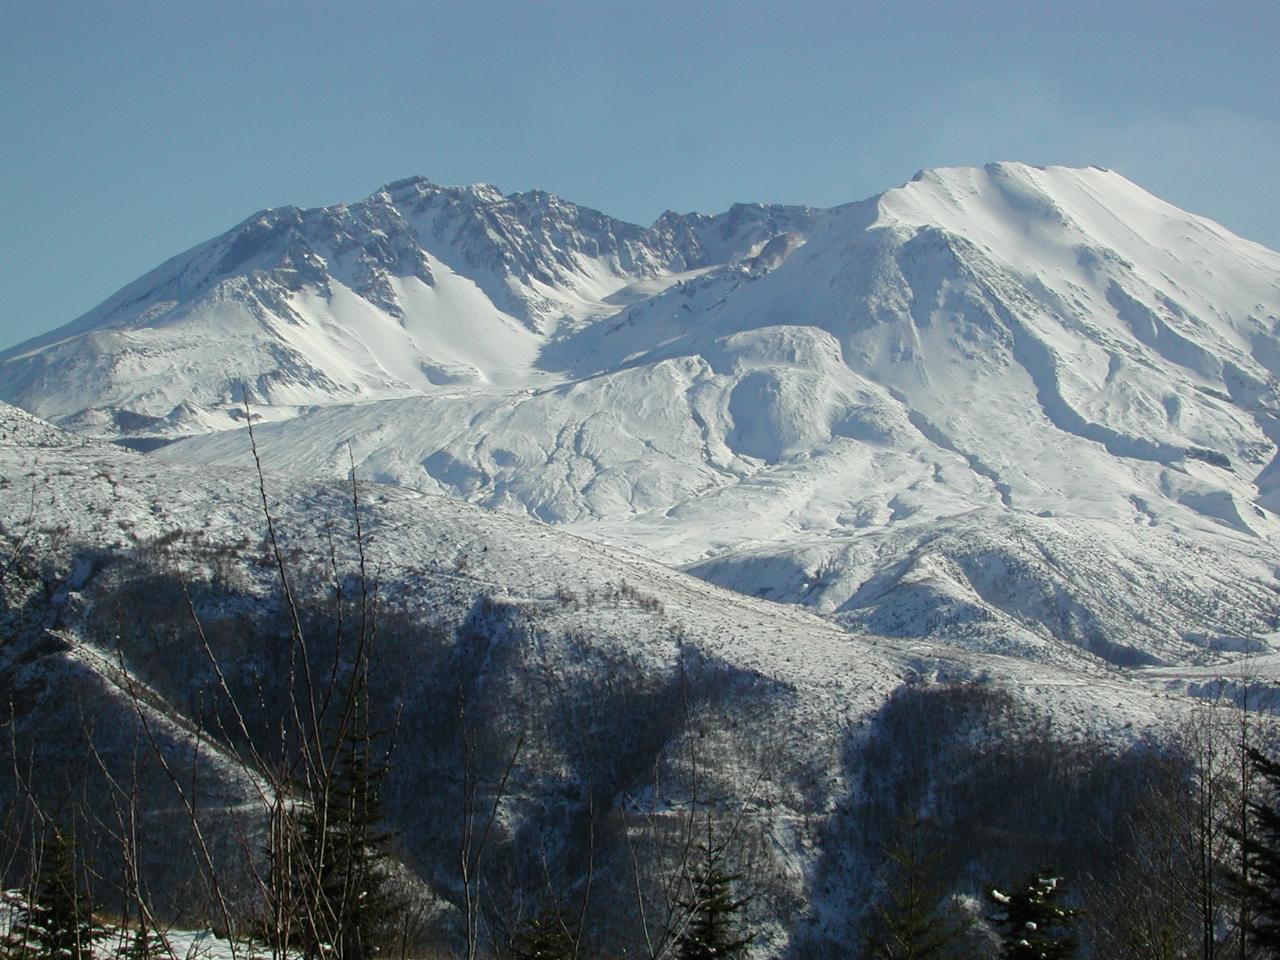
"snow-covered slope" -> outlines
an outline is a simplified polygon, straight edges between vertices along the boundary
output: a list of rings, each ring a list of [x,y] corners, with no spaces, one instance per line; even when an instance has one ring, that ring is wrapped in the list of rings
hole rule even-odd
[[[458,191],[406,180],[353,207],[269,213],[165,266],[69,328],[0,357],[0,395],[90,432],[195,435],[156,452],[174,463],[240,463],[246,444],[234,427],[241,379],[251,382],[267,461],[299,475],[345,475],[349,443],[362,476],[528,515],[655,558],[743,592],[809,605],[847,625],[1060,663],[1165,664],[1219,659],[1276,628],[1277,442],[1280,438],[1280,255],[1169,205],[1108,170],[999,165],[930,171],[881,196],[827,211],[741,206],[718,218],[667,215],[644,231],[538,193],[504,198],[485,186]]]
[[[542,192],[505,196],[489,185],[445,189],[417,177],[391,184],[362,202],[312,210],[285,208],[262,211],[227,233],[170,260],[69,325],[0,354],[0,397],[63,423],[98,433],[188,434],[234,425],[244,389],[279,416],[299,406],[402,396],[462,387],[520,388],[547,379],[534,367],[538,351],[549,333],[618,310],[618,305],[663,289],[684,274],[726,261],[755,257],[769,240],[808,225],[815,215],[805,209],[741,205],[718,217],[665,215],[650,230],[624,223]]]
[[[835,738],[909,676],[1005,677],[1014,689],[1035,679],[1064,688],[1060,718],[1064,730],[1125,738],[1128,726],[1152,727],[1181,709],[1142,694],[1106,708],[1103,703],[1130,685],[1104,668],[1078,673],[1026,665],[1016,658],[962,654],[923,638],[900,644],[863,630],[845,630],[803,609],[731,592],[632,553],[601,545],[535,521],[396,486],[361,482],[360,495],[365,548],[390,604],[465,612],[483,595],[524,607],[546,632],[587,630],[601,644],[616,643],[656,665],[668,661],[681,643],[696,643],[708,655],[768,676],[805,695],[790,704],[804,713],[787,727],[810,734],[822,727]],[[47,538],[50,563],[80,554],[84,563],[61,587],[68,592],[82,591],[103,570],[129,551],[171,544],[174,562],[196,564],[222,547],[236,556],[253,588],[267,593],[277,575],[250,534],[265,531],[256,475],[239,463],[211,468],[168,465],[110,444],[82,441],[46,425],[41,436],[28,429],[34,418],[0,403],[0,485],[11,492],[0,509],[0,530],[13,540]],[[339,563],[351,565],[356,552],[350,485],[270,473],[266,479],[271,508],[289,557],[324,557],[337,548]]]
[[[530,823],[551,833],[580,813],[598,769],[583,766],[583,754],[630,772],[597,801],[612,812],[639,804],[658,762],[678,765],[685,749],[704,751],[698,771],[714,792],[702,803],[746,812],[766,854],[757,902],[763,954],[813,930],[844,937],[854,917],[841,897],[869,876],[838,831],[846,810],[874,799],[856,758],[902,692],[960,683],[970,702],[1031,710],[1063,741],[1087,740],[1103,755],[1167,733],[1187,715],[1188,701],[1127,678],[1096,666],[1062,668],[994,654],[960,651],[924,638],[887,639],[856,627],[849,632],[805,610],[733,593],[645,559],[531,521],[397,486],[359,483],[362,539],[355,538],[351,489],[346,484],[267,475],[268,498],[297,597],[305,597],[308,566],[354,571],[361,545],[381,596],[378,673],[397,712],[398,749],[390,810],[404,848],[424,881],[448,898],[457,808],[445,785],[460,774],[432,739],[434,711],[455,715],[449,681],[427,668],[442,635],[461,648],[479,634],[486,648],[476,677],[483,719],[497,728],[518,725],[517,711],[541,711],[528,726],[502,833],[514,837]],[[199,686],[213,648],[224,652],[220,684],[243,682],[262,699],[263,670],[287,640],[270,629],[278,591],[254,472],[238,465],[194,468],[166,465],[113,445],[77,440],[0,403],[0,553],[8,579],[0,584],[7,643],[0,647],[0,690],[20,707],[9,734],[51,790],[65,777],[96,784],[97,768],[83,770],[86,731],[92,728],[101,763],[123,777],[136,762],[140,735],[131,691],[139,691],[172,756],[203,758],[188,782],[201,784],[202,804],[238,819],[210,827],[232,861],[268,813],[230,757],[199,741],[195,712],[212,689]],[[162,876],[182,878],[170,784],[155,770],[148,835]],[[653,721],[643,698],[687,678],[696,689],[679,688],[687,717]],[[608,737],[648,736],[652,755],[621,756]],[[589,706],[596,711],[590,735],[556,733]],[[663,801],[670,816],[687,801],[670,770]],[[202,608],[206,631],[197,637],[190,623],[195,606]],[[598,869],[607,878],[611,862],[601,848]]]

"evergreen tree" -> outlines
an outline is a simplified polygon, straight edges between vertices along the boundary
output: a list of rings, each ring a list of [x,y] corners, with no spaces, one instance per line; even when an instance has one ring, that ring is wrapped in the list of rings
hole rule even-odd
[[[1000,931],[1003,945],[1000,957],[1004,960],[1066,960],[1076,955],[1078,944],[1070,932],[1078,912],[1058,903],[1063,890],[1059,879],[1046,870],[1031,875],[1017,891],[1007,895],[996,889],[991,890],[989,896],[998,909],[990,918]]]
[[[1244,872],[1234,872],[1229,879],[1234,890],[1247,906],[1244,933],[1250,943],[1259,948],[1263,958],[1280,958],[1280,764],[1253,748],[1248,751],[1249,762],[1253,770],[1264,782],[1261,800],[1248,801],[1249,830],[1246,835],[1235,834],[1235,839],[1242,844],[1244,856]]]
[[[354,712],[355,718],[338,749],[333,785],[329,798],[332,871],[328,879],[327,899],[340,905],[336,928],[343,960],[356,960],[377,955],[387,939],[388,927],[401,906],[393,886],[393,864],[389,849],[391,835],[386,828],[381,793],[386,770],[385,757],[379,755],[379,738],[369,733],[367,707],[360,703]]]
[[[67,958],[71,960],[92,960],[94,943],[106,936],[106,931],[94,918],[95,907],[77,871],[76,843],[73,835],[55,828],[51,837],[44,845],[38,878],[27,901],[16,910],[3,943],[4,956],[14,958]]]
[[[575,955],[574,942],[558,917],[547,915],[528,920],[517,942],[514,954],[516,960],[571,960]]]
[[[963,933],[962,927],[938,905],[944,893],[935,878],[938,853],[925,853],[923,846],[924,820],[914,819],[901,823],[904,833],[885,850],[889,874],[885,899],[875,908],[864,944],[864,954],[874,960],[940,960],[954,955]]]
[[[702,860],[690,879],[690,896],[682,905],[687,912],[687,923],[677,942],[677,957],[681,960],[709,960],[713,958],[742,957],[755,935],[739,936],[740,916],[749,901],[748,897],[734,899],[733,885],[742,878],[738,875],[726,873],[722,866],[723,849],[713,847],[709,842],[701,846]]]
[[[394,861],[389,849],[392,836],[386,828],[381,794],[389,762],[382,732],[371,731],[366,677],[359,661],[350,670],[350,677],[322,745],[319,767],[304,790],[305,800],[290,807],[293,828],[284,831],[280,842],[289,846],[287,852],[272,851],[273,860],[283,860],[284,893],[298,914],[285,932],[291,946],[299,949],[309,958],[325,957],[354,960],[378,956],[391,939],[393,922],[403,907],[394,885]]]
[[[163,940],[156,932],[151,931],[144,923],[133,929],[122,931],[122,942],[117,952],[118,960],[155,960],[168,955]]]

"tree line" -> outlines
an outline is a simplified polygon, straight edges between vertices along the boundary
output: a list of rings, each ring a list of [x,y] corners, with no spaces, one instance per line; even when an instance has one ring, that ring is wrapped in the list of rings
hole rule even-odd
[[[919,815],[898,818],[871,871],[877,880],[857,936],[843,944],[838,955],[866,960],[1063,960],[1073,957],[1242,960],[1280,957],[1280,761],[1260,747],[1242,718],[1206,707],[1184,733],[1183,740],[1219,766],[1182,765],[1180,811],[1165,805],[1167,784],[1153,784],[1162,802],[1125,812],[1130,828],[1139,838],[1107,874],[1067,876],[1051,868],[1035,869],[1013,883],[980,884],[980,899],[959,894],[944,868],[946,847],[935,820]],[[405,937],[414,907],[381,800],[385,777],[394,759],[393,731],[371,725],[359,659],[338,667],[333,717],[316,741],[319,769],[289,783],[272,807],[259,876],[261,899],[248,922],[227,929],[244,957],[364,958],[415,955],[423,945]],[[159,920],[140,896],[129,914],[107,922],[93,895],[93,855],[82,847],[75,819],[45,818],[24,883],[5,894],[8,919],[0,950],[5,958],[176,957]],[[756,880],[735,866],[736,826],[709,810],[680,818],[674,855],[649,864],[637,855],[634,867],[655,867],[669,895],[666,913],[647,930],[650,955],[684,959],[747,956],[755,940],[751,909]],[[454,948],[456,955],[499,955],[516,960],[563,960],[596,955],[588,930],[590,870],[585,886],[525,914],[501,948],[475,934]],[[489,802],[471,809],[473,833],[464,836],[458,851],[478,873],[484,834],[492,825]],[[1229,722],[1237,737],[1211,746],[1205,739]],[[632,828],[635,844],[647,829],[668,830],[651,822]],[[1225,779],[1227,758],[1233,764],[1239,779]]]

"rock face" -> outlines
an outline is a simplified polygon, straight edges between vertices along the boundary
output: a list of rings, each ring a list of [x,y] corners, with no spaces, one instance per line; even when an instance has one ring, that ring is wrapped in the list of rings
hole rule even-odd
[[[246,385],[269,463],[300,475],[345,475],[351,449],[360,475],[525,515],[643,553],[744,593],[809,606],[852,629],[1019,654],[1041,662],[1139,667],[1212,662],[1235,651],[1269,646],[1276,623],[1277,442],[1280,438],[1280,256],[1161,201],[1109,170],[996,165],[929,171],[872,199],[828,210],[740,205],[719,216],[665,214],[649,229],[623,223],[540,192],[503,196],[492,187],[443,188],[419,179],[395,182],[357,205],[268,211],[159,268],[68,327],[0,355],[0,396],[80,432],[164,445],[154,456],[186,464],[240,461]]]

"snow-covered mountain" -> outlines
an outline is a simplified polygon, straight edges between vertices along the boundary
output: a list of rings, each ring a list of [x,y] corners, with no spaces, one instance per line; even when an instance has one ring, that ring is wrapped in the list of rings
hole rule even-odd
[[[875,198],[829,210],[738,205],[720,217],[665,215],[645,230],[539,193],[504,197],[491,187],[446,188],[404,180],[351,207],[269,211],[164,265],[67,327],[0,355],[0,396],[75,430],[154,443],[185,436],[154,454],[175,463],[241,463],[246,455],[241,399],[248,384],[267,461],[301,475],[345,475],[351,446],[359,475],[527,515],[649,556],[749,594],[808,605],[852,628],[1071,665],[1155,666],[1205,661],[1266,645],[1277,624],[1280,256],[1155,198],[1112,171],[1000,165],[930,171]]]
[[[933,813],[957,843],[956,893],[991,875],[1051,860],[1073,874],[1125,856],[1126,834],[1099,827],[1140,802],[1161,743],[1198,713],[1185,695],[1273,688],[1279,670],[1280,256],[1168,205],[1108,171],[1001,165],[929,172],[876,198],[830,210],[741,205],[718,217],[668,214],[642,229],[548,196],[401,181],[350,207],[268,211],[152,272],[73,324],[0,355],[0,395],[58,423],[0,404],[0,681],[10,712],[6,740],[48,793],[79,788],[109,823],[110,777],[136,776],[142,738],[180,783],[201,784],[201,814],[226,877],[243,870],[267,811],[217,704],[238,695],[252,729],[272,730],[296,636],[282,609],[280,571],[287,568],[310,640],[323,645],[374,570],[381,703],[402,739],[386,796],[404,861],[436,909],[443,943],[462,912],[452,829],[465,802],[459,701],[485,733],[497,783],[511,743],[520,753],[494,836],[494,868],[574,891],[595,871],[597,926],[615,953],[634,947],[634,834],[672,829],[696,810],[742,823],[759,955],[818,956],[855,941],[878,882],[872,868],[906,805]],[[185,840],[170,779],[144,769],[145,866],[176,917],[198,869],[171,855]],[[244,421],[249,415],[268,476],[260,490]],[[264,502],[274,517],[280,567],[265,532]]]
[[[432,393],[443,387],[523,387],[548,379],[537,368],[537,357],[550,334],[615,312],[620,304],[665,288],[685,272],[756,256],[769,241],[807,227],[816,215],[804,209],[739,205],[720,217],[666,215],[646,230],[540,192],[504,196],[489,185],[445,189],[420,178],[392,183],[362,202],[306,211],[291,207],[260,212],[225,234],[175,257],[69,325],[4,353],[0,395],[47,418],[100,433],[194,433],[234,425],[246,384],[255,401],[283,408]],[[766,254],[766,260],[785,248],[785,238]]]

